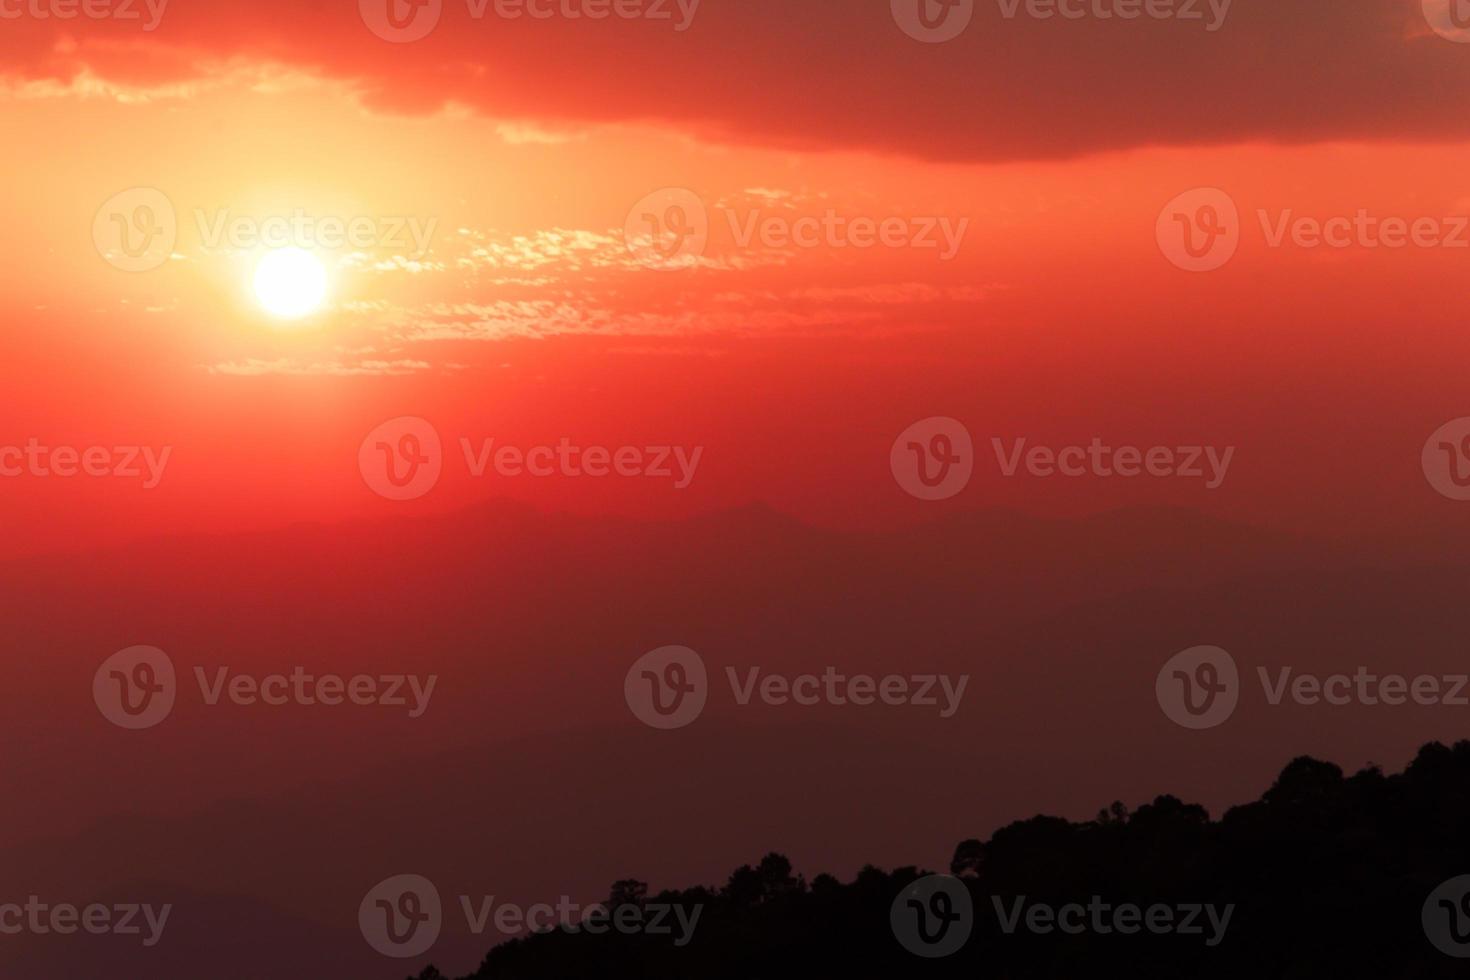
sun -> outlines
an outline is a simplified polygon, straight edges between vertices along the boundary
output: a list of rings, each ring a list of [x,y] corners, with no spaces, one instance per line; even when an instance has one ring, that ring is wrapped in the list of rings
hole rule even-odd
[[[254,291],[261,305],[273,315],[284,318],[298,318],[308,315],[321,307],[327,292],[327,272],[321,261],[314,255],[300,248],[290,247],[269,252],[258,263],[254,277]]]

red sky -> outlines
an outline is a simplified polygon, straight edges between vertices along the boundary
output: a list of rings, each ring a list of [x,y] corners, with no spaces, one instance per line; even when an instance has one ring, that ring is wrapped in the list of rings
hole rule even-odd
[[[129,20],[23,16],[5,22],[0,102],[12,146],[3,275],[11,440],[86,446],[115,440],[175,449],[165,480],[146,493],[113,481],[7,480],[0,489],[25,528],[6,547],[23,550],[186,527],[221,529],[445,507],[495,495],[588,512],[688,513],[759,500],[813,519],[856,525],[907,519],[917,508],[884,474],[890,441],[917,418],[955,416],[980,441],[1236,444],[1235,477],[1218,492],[1154,481],[977,480],[952,507],[998,504],[1075,512],[1161,499],[1256,520],[1383,523],[1412,505],[1434,509],[1414,461],[1427,434],[1462,413],[1454,373],[1464,349],[1453,216],[1465,213],[1463,86],[1470,84],[1470,49],[1433,31],[1434,5],[1380,0],[1327,10],[1310,2],[1160,5],[1163,16],[1029,16],[1030,5],[977,4],[962,34],[944,44],[915,41],[881,2],[648,4],[642,17],[501,16],[521,7],[446,2],[423,40],[389,44],[370,29],[374,5],[173,2]],[[454,466],[426,499],[385,507],[358,479],[355,449],[374,425],[399,415],[428,418],[446,438],[705,445],[701,477],[682,492],[619,481],[469,480]],[[321,249],[332,279],[325,307],[304,320],[272,321],[249,289],[258,250],[209,239],[223,221],[300,217],[424,229],[423,250],[405,234],[367,249]],[[1240,208],[1241,248],[1226,266],[1208,274],[1183,272],[1165,259],[1154,236],[1160,208],[1197,187],[1222,188]],[[709,213],[710,241],[699,262],[669,271],[645,269],[623,241],[634,204],[664,187],[687,188]],[[124,273],[102,260],[88,230],[131,188],[156,188],[173,207],[178,241],[162,268]],[[1286,219],[1434,220],[1447,241],[1434,247],[1271,247],[1269,231]],[[936,247],[792,247],[742,230],[827,215],[846,221],[896,221]]]
[[[372,799],[379,762],[555,732],[577,744],[519,758],[518,787],[627,719],[618,692],[624,657],[669,642],[796,660],[830,643],[861,658],[925,653],[992,672],[975,689],[1026,736],[1028,698],[1075,665],[1055,710],[1070,726],[1036,749],[1055,778],[1037,781],[976,718],[965,758],[999,767],[995,785],[924,784],[918,816],[899,801],[837,840],[757,814],[665,854],[651,834],[629,855],[681,885],[777,843],[850,872],[862,859],[904,860],[903,841],[922,836],[931,862],[957,837],[1051,806],[1079,816],[1103,793],[1147,793],[1174,779],[1216,806],[1251,794],[1290,753],[1340,751],[1350,763],[1398,759],[1454,721],[1272,718],[1211,743],[1203,775],[1148,702],[1156,660],[1201,641],[1233,648],[1246,664],[1293,655],[1382,657],[1409,622],[1432,663],[1454,660],[1458,595],[1430,566],[1453,559],[1466,511],[1434,466],[1444,424],[1469,416],[1464,283],[1470,252],[1470,34],[1444,0],[1031,0],[959,0],[952,40],[921,39],[917,0],[508,0],[391,1],[422,39],[384,38],[389,0],[136,1],[106,17],[68,16],[68,0],[0,0],[0,195],[7,233],[0,237],[0,568],[16,586],[12,630],[31,651],[18,735],[89,775],[15,820],[68,811],[56,829],[105,854],[113,838],[84,834],[117,810],[185,820],[243,788],[289,824],[300,785],[338,776]],[[167,647],[184,663],[301,657],[377,662],[414,649],[446,672],[445,713],[419,729],[212,726],[214,715],[180,719],[222,763],[176,738],[156,773],[70,696],[107,653],[141,641]],[[1056,452],[1087,445],[1231,453],[1223,478],[1007,475],[1001,458],[1019,443]],[[553,446],[699,454],[688,478],[471,473],[489,439],[522,452]],[[917,500],[891,465],[900,432],[936,416],[959,421],[973,443],[973,478],[946,500]],[[374,433],[399,418],[420,419],[440,442],[432,488],[397,501],[363,460],[418,444]],[[274,316],[271,305],[303,296],[295,280],[261,282],[261,228],[278,229],[326,284],[302,317]],[[4,469],[29,446],[157,462],[157,479]],[[505,553],[461,554],[488,513],[515,526]],[[1114,753],[1088,737],[1136,693]],[[1216,220],[1235,251],[1187,252]],[[336,768],[324,777],[294,738],[305,731]],[[652,260],[640,235],[653,217],[670,258]],[[636,778],[593,798],[632,806]],[[128,808],[124,775],[159,795]],[[577,875],[639,873],[588,859]],[[534,827],[549,847],[570,821]],[[267,893],[263,864],[241,894]],[[295,895],[298,918],[329,916]],[[977,612],[945,607],[948,588]]]

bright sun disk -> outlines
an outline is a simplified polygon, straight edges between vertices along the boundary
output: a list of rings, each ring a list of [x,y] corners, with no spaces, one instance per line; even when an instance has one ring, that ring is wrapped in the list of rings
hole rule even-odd
[[[327,290],[327,272],[321,261],[311,253],[299,248],[292,247],[271,251],[261,259],[256,268],[254,279],[254,291],[262,306],[273,315],[288,318],[302,317],[318,309],[324,301]]]

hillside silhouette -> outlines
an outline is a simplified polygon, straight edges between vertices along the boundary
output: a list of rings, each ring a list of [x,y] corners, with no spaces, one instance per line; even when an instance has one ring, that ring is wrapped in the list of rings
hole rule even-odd
[[[1434,947],[1420,913],[1440,885],[1470,869],[1470,740],[1454,744],[1427,743],[1401,774],[1387,775],[1374,766],[1347,777],[1337,765],[1302,756],[1289,763],[1264,796],[1212,820],[1204,808],[1164,795],[1132,812],[1118,802],[1082,824],[1042,815],[1004,827],[987,840],[966,840],[958,845],[949,869],[973,900],[973,931],[961,949],[943,958],[922,958],[902,948],[890,923],[890,908],[928,873],[912,867],[885,871],[869,866],[845,884],[824,873],[807,882],[779,853],[735,871],[723,886],[650,894],[639,881],[617,882],[606,904],[703,906],[703,913],[687,944],[679,949],[668,936],[548,930],[495,947],[468,980],[541,980],[577,978],[739,978],[898,976],[1045,978],[1095,976],[1196,978],[1443,977],[1464,975],[1466,963]],[[1007,914],[1021,895],[1029,904],[1089,903],[1094,895],[1109,903],[1235,906],[1227,928],[1213,947],[1200,935],[1060,933],[1003,932],[992,898],[1003,899]],[[1451,942],[1470,956],[1470,903],[1461,892],[1431,904]],[[433,966],[409,980],[445,980]]]

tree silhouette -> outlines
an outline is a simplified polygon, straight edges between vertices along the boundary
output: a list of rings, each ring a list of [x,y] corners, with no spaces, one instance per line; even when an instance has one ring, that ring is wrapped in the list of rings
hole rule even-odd
[[[744,980],[819,976],[1000,978],[1004,980],[1090,976],[1145,978],[1434,978],[1466,975],[1467,963],[1432,943],[1420,918],[1431,893],[1445,881],[1470,872],[1470,742],[1425,745],[1402,774],[1386,775],[1374,766],[1347,778],[1336,765],[1304,757],[1292,760],[1259,801],[1232,808],[1217,822],[1201,807],[1164,795],[1132,811],[1116,802],[1085,824],[1041,815],[998,829],[988,840],[968,839],[956,846],[949,871],[970,897],[972,933],[960,949],[942,958],[921,958],[902,946],[889,920],[896,899],[927,873],[916,868],[862,869],[849,884],[822,873],[808,885],[778,853],[734,871],[722,889],[695,888],[649,896],[646,884],[630,879],[613,884],[610,904],[703,906],[697,928],[687,945],[677,946],[668,935],[546,933],[513,940],[491,950],[479,970],[464,980],[567,980],[577,978]],[[1005,931],[997,911],[1018,901],[1058,906],[1075,903],[1234,907],[1218,944],[1175,932]],[[1456,901],[1431,904],[1435,915],[1459,915]],[[432,967],[417,980],[440,980]]]

